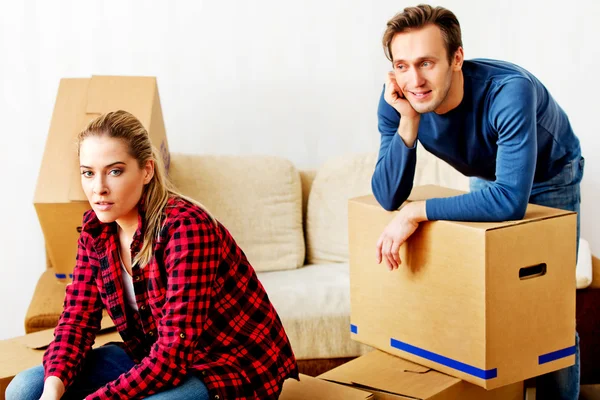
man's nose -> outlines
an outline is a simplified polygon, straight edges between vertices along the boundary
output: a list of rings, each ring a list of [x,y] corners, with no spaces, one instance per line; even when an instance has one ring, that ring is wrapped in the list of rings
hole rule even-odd
[[[419,71],[418,67],[414,67],[410,69],[409,74],[409,78],[410,86],[416,88],[420,87],[424,85],[426,81],[423,76],[421,72],[422,71]]]

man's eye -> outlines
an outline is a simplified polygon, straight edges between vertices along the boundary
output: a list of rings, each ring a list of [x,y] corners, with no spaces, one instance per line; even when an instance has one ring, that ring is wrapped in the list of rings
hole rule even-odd
[[[428,67],[432,64],[428,61],[426,61],[422,63],[422,66],[424,67]]]
[[[91,171],[82,171],[81,174],[83,176],[87,178],[88,178],[94,175],[93,174]]]
[[[108,173],[112,176],[119,176],[122,172],[122,171],[118,169],[113,169],[115,170],[112,170]]]
[[[404,69],[404,65],[398,65],[397,64],[396,69],[401,70],[402,70]]]

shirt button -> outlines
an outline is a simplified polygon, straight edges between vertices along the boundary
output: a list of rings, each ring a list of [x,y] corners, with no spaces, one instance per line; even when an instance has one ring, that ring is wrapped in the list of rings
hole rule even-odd
[[[215,395],[214,398],[215,400],[219,400],[220,398],[220,396],[219,395]]]
[[[139,308],[143,311],[147,308],[145,307],[147,306],[143,305]]]
[[[180,335],[180,338],[185,339],[185,337],[186,337],[184,333],[180,333],[179,337]]]
[[[147,334],[152,337],[154,336],[154,332],[152,331],[151,331]]]
[[[206,371],[203,370],[202,373],[203,376],[206,376]]]
[[[135,276],[133,280],[136,281],[136,282],[140,280],[140,276],[138,275],[136,276]]]

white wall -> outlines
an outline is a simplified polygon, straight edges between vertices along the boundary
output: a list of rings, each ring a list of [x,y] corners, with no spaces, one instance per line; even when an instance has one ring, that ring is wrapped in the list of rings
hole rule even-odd
[[[35,283],[45,264],[43,240],[32,203],[35,184],[60,77],[84,77],[92,74],[157,75],[171,150],[177,152],[240,154],[278,154],[290,159],[300,167],[316,167],[332,155],[377,150],[376,107],[387,64],[379,42],[387,20],[405,6],[417,4],[404,1],[255,1],[41,1],[5,2],[0,6],[0,169],[2,176],[0,183],[0,339],[23,334],[23,320]],[[600,132],[597,123],[600,87],[597,76],[600,3],[590,0],[573,2],[508,0],[486,2],[453,0],[437,3],[453,10],[461,20],[466,56],[506,59],[528,68],[545,83],[569,115],[582,144],[587,163],[583,185],[582,236],[591,242],[595,254],[600,254],[600,213],[594,206],[600,204]]]

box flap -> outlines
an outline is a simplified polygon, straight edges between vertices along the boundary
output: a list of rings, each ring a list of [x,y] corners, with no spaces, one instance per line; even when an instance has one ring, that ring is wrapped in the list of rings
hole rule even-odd
[[[31,368],[42,363],[44,352],[42,349],[34,349],[27,346],[23,343],[22,337],[0,341],[0,382],[7,382],[18,373],[26,369]],[[110,342],[123,342],[118,332],[105,331],[97,336],[93,347],[96,348]],[[45,332],[53,333],[53,330],[46,330]],[[2,399],[2,393],[0,390],[0,399]]]
[[[327,372],[319,376],[319,378],[334,382],[354,385],[369,390],[385,392],[418,399],[427,399],[441,392],[454,385],[459,384],[460,380],[419,365],[395,356],[390,355],[381,351],[376,350]]]
[[[300,382],[293,379],[288,379],[284,382],[283,389],[279,398],[281,400],[299,400],[303,399],[320,400],[340,399],[349,400],[362,400],[373,399],[373,394],[366,391],[356,389],[345,386],[339,385],[319,379],[311,377],[306,375],[300,374]]]
[[[532,204],[529,204],[523,219],[519,220],[496,222],[475,222],[453,221],[437,221],[441,223],[448,223],[457,224],[484,231],[496,229],[557,217],[560,217],[576,213],[569,211]],[[415,186],[407,201],[420,201],[432,198],[445,198],[465,194],[465,192],[433,185]],[[359,203],[371,207],[382,208],[372,194],[351,199],[348,201]],[[393,210],[391,213],[398,212]]]
[[[51,203],[68,201],[70,181],[63,178],[72,176],[73,169],[79,172],[77,156],[77,149],[75,141],[76,133],[85,125],[80,116],[85,115],[86,99],[90,80],[85,78],[62,78],[60,83],[52,116],[36,187],[34,203]]]
[[[87,114],[101,114],[112,111],[120,110],[124,110],[129,112],[138,118],[144,127],[149,131],[152,107],[155,91],[156,81],[155,77],[101,76],[92,76],[89,84],[86,111]]]
[[[14,339],[16,341],[22,344],[28,348],[33,349],[39,350],[44,349],[51,343],[54,338],[54,329],[47,329],[45,330],[25,335]],[[114,326],[112,319],[108,316],[104,316],[101,321],[101,326],[100,333],[108,333]]]

